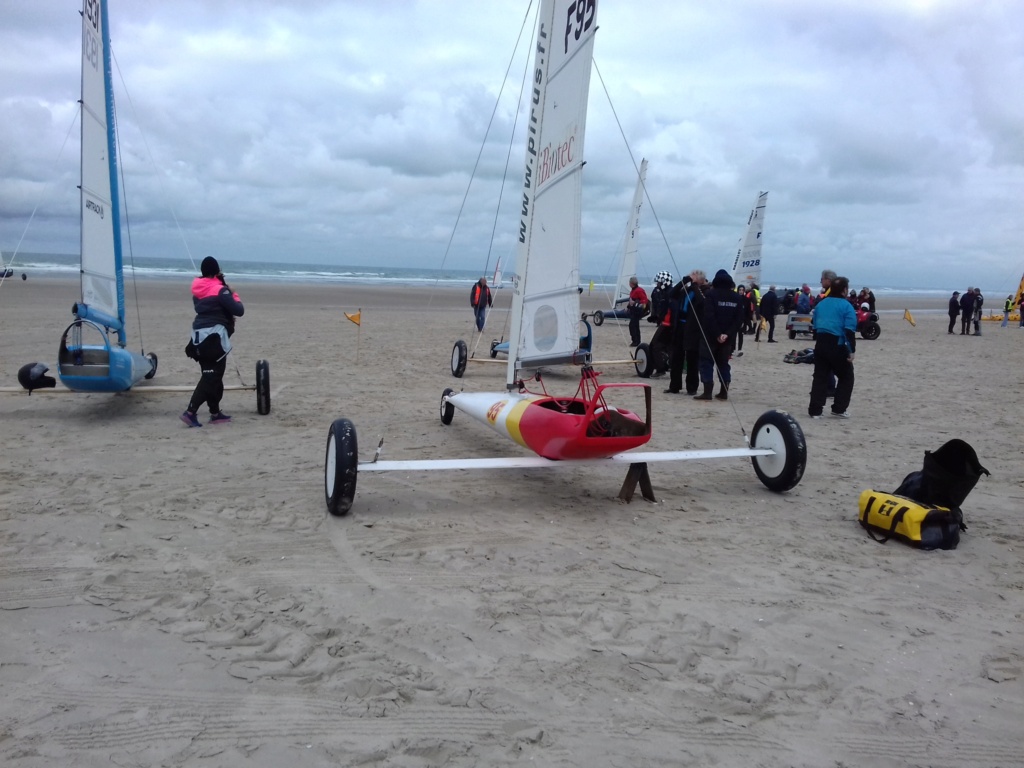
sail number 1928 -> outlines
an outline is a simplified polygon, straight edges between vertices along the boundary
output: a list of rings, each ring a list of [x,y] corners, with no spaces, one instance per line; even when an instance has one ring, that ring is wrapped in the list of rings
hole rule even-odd
[[[745,269],[756,267],[760,265],[760,259],[754,259],[750,260],[746,260],[741,263],[741,267]]]
[[[570,35],[575,42],[592,26],[595,18],[597,0],[576,0],[576,2],[570,3],[567,9],[564,39],[564,52],[567,53],[569,49]]]

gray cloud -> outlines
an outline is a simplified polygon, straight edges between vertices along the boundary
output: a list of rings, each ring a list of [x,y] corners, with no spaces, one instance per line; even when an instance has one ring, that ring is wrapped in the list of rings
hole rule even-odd
[[[614,257],[632,196],[634,160],[650,159],[641,258],[650,271],[728,265],[756,192],[770,190],[764,251],[770,280],[803,281],[827,263],[859,283],[936,288],[977,282],[996,290],[1019,277],[1024,226],[1018,211],[1024,191],[1024,103],[1017,96],[1024,71],[1024,7],[1012,3],[943,1],[869,2],[750,1],[692,4],[653,1],[642,4],[601,3],[588,124],[583,233],[584,272],[603,272]],[[122,164],[136,252],[171,257],[190,251],[234,258],[305,262],[441,266],[526,8],[525,2],[303,2],[284,7],[271,2],[197,1],[171,4],[111,3]],[[77,112],[80,20],[75,0],[34,3],[1,0],[0,73],[0,247],[9,254],[35,210],[23,250],[77,250]],[[516,59],[446,260],[447,266],[480,269],[488,251],[525,55]],[[493,253],[511,252],[522,150],[514,144]]]

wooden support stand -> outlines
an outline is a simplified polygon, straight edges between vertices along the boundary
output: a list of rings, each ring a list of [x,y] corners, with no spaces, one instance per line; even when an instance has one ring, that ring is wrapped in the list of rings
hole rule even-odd
[[[648,471],[647,463],[631,463],[619,494],[618,498],[626,503],[630,503],[639,482],[640,487],[643,498],[652,502],[656,502]]]

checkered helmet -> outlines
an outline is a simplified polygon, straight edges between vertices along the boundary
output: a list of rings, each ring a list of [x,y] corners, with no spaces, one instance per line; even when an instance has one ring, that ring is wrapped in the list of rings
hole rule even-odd
[[[655,278],[655,285],[663,287],[668,287],[672,285],[672,277],[669,271],[659,271]]]

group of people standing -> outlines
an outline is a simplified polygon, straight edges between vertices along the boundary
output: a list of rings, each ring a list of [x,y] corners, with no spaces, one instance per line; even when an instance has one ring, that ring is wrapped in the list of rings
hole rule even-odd
[[[981,322],[984,299],[980,288],[969,286],[962,297],[958,291],[954,291],[949,301],[949,317],[948,334],[954,334],[954,328],[957,317],[961,316],[961,328],[960,335],[971,335],[971,325],[973,321],[973,335],[981,336]]]
[[[740,292],[727,270],[719,270],[709,284],[704,271],[696,269],[673,286],[670,272],[658,272],[651,298],[651,315],[648,320],[659,325],[651,342],[651,354],[655,363],[654,376],[669,372],[668,394],[684,393],[698,400],[727,399],[731,380],[731,356],[740,347],[743,331],[752,328],[758,313],[756,289]],[[774,287],[759,299],[762,304],[767,300],[769,307],[778,307]],[[721,386],[717,394],[713,392],[716,372]],[[774,329],[774,310],[769,327],[769,342]]]

